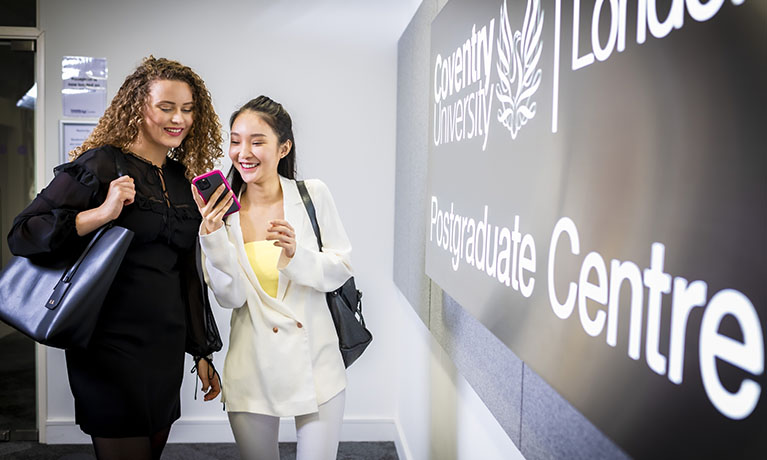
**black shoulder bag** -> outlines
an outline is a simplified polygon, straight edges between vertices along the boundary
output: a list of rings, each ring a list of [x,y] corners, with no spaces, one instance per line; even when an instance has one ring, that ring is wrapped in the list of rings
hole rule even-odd
[[[361,355],[372,340],[372,334],[367,330],[362,312],[362,292],[356,288],[354,277],[350,277],[340,288],[326,294],[326,298],[339,340],[339,345],[344,363],[347,368]],[[297,185],[314,230],[319,250],[322,251],[323,245],[314,206],[304,181],[297,181]]]
[[[41,344],[64,349],[86,347],[94,330],[103,303],[133,237],[133,231],[108,223],[97,230],[84,250],[75,260],[63,260],[54,256],[28,258],[17,256],[13,257],[0,275],[0,319]],[[123,158],[115,157],[118,176],[124,175]]]

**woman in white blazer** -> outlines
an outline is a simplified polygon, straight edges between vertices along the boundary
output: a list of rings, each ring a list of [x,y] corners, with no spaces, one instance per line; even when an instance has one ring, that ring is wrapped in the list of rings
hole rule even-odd
[[[278,430],[280,416],[295,416],[297,432],[297,459],[335,459],[343,416],[346,376],[335,330],[324,294],[341,286],[352,274],[349,258],[351,247],[328,188],[320,180],[307,180],[306,185],[315,205],[324,245],[320,251],[295,181],[295,147],[290,116],[281,105],[262,95],[250,101],[232,115],[229,154],[233,165],[229,175],[234,193],[216,205],[218,198],[226,192],[223,186],[205,203],[195,189],[194,195],[203,218],[200,233],[205,278],[221,307],[232,309],[230,341],[223,371],[222,394],[237,444],[244,459],[279,459]],[[239,197],[242,210],[223,219],[235,195]]]

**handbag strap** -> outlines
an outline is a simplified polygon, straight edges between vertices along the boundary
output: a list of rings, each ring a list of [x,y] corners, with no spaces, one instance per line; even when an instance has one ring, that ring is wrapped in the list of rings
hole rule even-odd
[[[113,222],[109,222],[98,229],[88,244],[74,264],[69,268],[62,279],[65,282],[69,282],[76,272],[84,259],[90,251],[92,247],[101,237],[105,232],[107,230],[113,226]],[[120,152],[114,155],[116,172],[118,177],[121,177],[128,174],[124,171],[126,171],[124,155]]]
[[[120,150],[118,148],[115,154],[115,172],[117,173],[117,177],[128,176],[127,169],[125,166],[125,154]]]
[[[306,209],[313,227],[315,235],[316,236],[319,250],[321,251],[323,247],[320,230],[318,223],[314,206],[310,195],[303,180],[295,182],[298,188],[304,205]]]
[[[121,151],[114,155],[115,163],[115,167],[117,176],[120,177],[127,175],[126,171],[124,155]]]
[[[104,225],[98,229],[86,247],[82,252],[76,261],[67,271],[62,278],[61,282],[69,282],[73,278],[80,266],[82,262],[90,251],[91,249],[102,236],[104,233],[112,225]]]
[[[52,294],[52,300],[56,295],[57,288],[62,283],[69,283],[77,272],[81,264],[92,248],[107,230],[113,226],[113,222],[109,222],[98,229],[78,258],[64,274],[59,282],[54,289],[54,294]],[[125,159],[122,153],[118,152],[114,156],[116,173],[119,178],[126,175]],[[49,307],[55,306],[56,302],[51,302],[50,298],[48,303]]]
[[[93,245],[100,239],[104,232],[113,226],[113,222],[109,222],[98,229],[84,250],[76,261],[65,274],[62,280],[65,282],[69,282],[76,272],[84,259],[90,251]],[[121,177],[127,174],[126,171],[124,155],[121,152],[114,155],[115,165],[117,176]]]

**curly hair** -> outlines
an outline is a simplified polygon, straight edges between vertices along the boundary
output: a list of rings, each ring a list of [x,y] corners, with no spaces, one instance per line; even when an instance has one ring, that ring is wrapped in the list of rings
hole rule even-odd
[[[182,81],[188,84],[192,91],[194,105],[193,112],[194,118],[189,132],[179,147],[170,149],[168,156],[184,165],[186,169],[186,176],[190,179],[214,168],[214,161],[223,156],[221,126],[219,119],[213,108],[210,95],[203,81],[192,69],[177,62],[163,58],[155,58],[149,55],[133,73],[126,78],[96,127],[83,144],[70,152],[70,158],[74,160],[87,150],[105,145],[111,145],[127,151],[138,136],[140,128],[144,121],[144,108],[147,103],[151,83],[158,80]]]

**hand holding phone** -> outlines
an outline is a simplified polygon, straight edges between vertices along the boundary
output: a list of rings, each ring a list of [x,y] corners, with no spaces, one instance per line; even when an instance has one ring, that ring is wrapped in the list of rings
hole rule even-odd
[[[210,201],[211,197],[222,184],[225,186],[226,191],[233,195],[233,202],[224,215],[224,217],[240,210],[240,205],[236,197],[234,197],[231,187],[220,170],[214,170],[196,177],[192,180],[206,204]],[[229,194],[223,193],[215,204],[220,204],[222,200],[228,198]]]
[[[238,211],[240,209],[240,205],[224,176],[219,170],[215,170],[196,177],[192,180],[193,186],[197,191],[192,193],[205,222],[205,226],[208,231],[213,231],[221,226],[224,218],[228,215]]]

